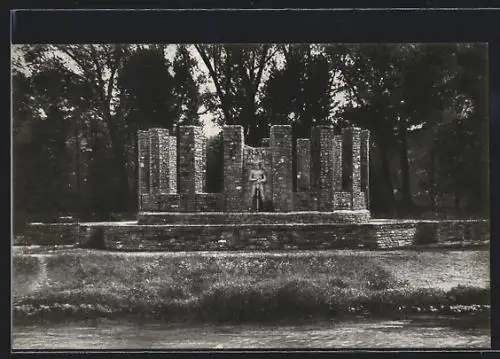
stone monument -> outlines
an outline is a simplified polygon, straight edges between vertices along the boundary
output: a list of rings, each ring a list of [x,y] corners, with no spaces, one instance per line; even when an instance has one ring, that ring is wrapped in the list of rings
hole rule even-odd
[[[310,138],[297,138],[294,155],[291,125],[271,126],[269,138],[263,139],[260,148],[245,145],[242,126],[224,126],[223,131],[223,191],[216,193],[205,193],[206,169],[206,143],[202,128],[193,126],[181,126],[176,137],[165,129],[155,128],[138,132],[138,199],[139,207],[136,221],[103,222],[79,222],[75,219],[62,223],[30,223],[22,241],[31,244],[74,244],[81,247],[100,249],[133,251],[142,250],[190,251],[211,250],[260,250],[374,248],[401,248],[423,243],[437,243],[451,236],[455,238],[489,238],[488,220],[452,221],[405,220],[395,219],[370,219],[369,202],[369,132],[358,128],[344,128],[339,135],[330,126],[318,126],[312,129]]]
[[[369,174],[369,132],[358,128],[345,128],[340,135],[335,135],[333,127],[319,126],[312,129],[310,139],[301,138],[296,140],[296,174],[292,170],[292,127],[287,125],[271,126],[269,139],[264,139],[261,147],[252,147],[244,144],[243,127],[235,125],[223,127],[224,175],[224,190],[220,193],[204,193],[204,182],[206,178],[206,143],[201,127],[180,125],[178,138],[170,134],[168,130],[155,128],[147,131],[139,131],[138,159],[139,163],[139,222],[155,223],[155,219],[167,218],[169,213],[197,214],[196,219],[203,213],[246,213],[257,212],[274,213],[277,220],[280,213],[313,212],[329,213],[332,219],[342,219],[346,221],[367,220],[369,216],[368,178]],[[296,176],[296,188],[292,187]]]

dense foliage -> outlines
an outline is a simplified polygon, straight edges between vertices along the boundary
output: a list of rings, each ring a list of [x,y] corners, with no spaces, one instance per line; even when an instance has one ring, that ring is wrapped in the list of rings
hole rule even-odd
[[[316,124],[333,124],[338,129],[353,124],[372,131],[371,185],[372,209],[375,215],[415,215],[425,211],[487,216],[489,208],[488,155],[487,47],[481,44],[275,45],[260,45],[27,45],[16,49],[13,64],[13,111],[14,201],[16,229],[21,229],[25,221],[74,212],[83,217],[109,218],[112,212],[134,212],[136,208],[136,131],[151,127],[163,127],[174,131],[178,125],[207,123],[244,125],[246,143],[256,146],[268,134],[272,124],[292,124],[294,137],[309,137],[310,128]],[[207,190],[221,191],[221,139],[219,135],[209,140]]]

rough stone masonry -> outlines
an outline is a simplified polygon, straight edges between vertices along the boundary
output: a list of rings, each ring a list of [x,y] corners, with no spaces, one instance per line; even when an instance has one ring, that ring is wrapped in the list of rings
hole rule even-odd
[[[270,138],[263,139],[261,147],[249,147],[244,142],[243,126],[233,125],[223,127],[224,190],[220,193],[205,193],[206,169],[206,142],[201,126],[179,126],[178,137],[170,135],[169,130],[156,128],[138,132],[139,192],[139,212],[245,212],[252,211],[250,188],[248,173],[255,169],[256,164],[249,160],[249,153],[260,153],[262,157],[262,169],[265,174],[264,193],[267,201],[273,202],[263,210],[277,212],[310,211],[330,212],[338,210],[367,210],[369,203],[368,191],[369,165],[369,133],[358,128],[344,128],[341,134],[336,134],[331,126],[318,126],[312,129],[310,139],[296,138],[296,154],[293,153],[292,127],[288,125],[275,125],[270,128]],[[292,163],[295,154],[297,166],[294,174]],[[293,177],[297,178],[297,186],[293,187]]]

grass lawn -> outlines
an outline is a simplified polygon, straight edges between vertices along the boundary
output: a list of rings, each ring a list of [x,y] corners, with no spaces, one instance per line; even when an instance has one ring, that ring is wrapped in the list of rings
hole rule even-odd
[[[39,247],[15,247],[13,251],[13,299],[15,320],[59,319],[120,316],[128,314],[172,320],[231,321],[256,321],[293,318],[332,317],[355,314],[365,314],[382,316],[415,312],[488,312],[490,301],[489,276],[489,252],[484,250],[370,251],[355,250],[335,251],[239,252],[118,253],[77,249],[55,249],[51,252]]]

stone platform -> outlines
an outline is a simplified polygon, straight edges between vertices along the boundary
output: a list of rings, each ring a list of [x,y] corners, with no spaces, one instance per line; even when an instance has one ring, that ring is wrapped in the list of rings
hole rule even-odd
[[[367,210],[339,210],[331,212],[318,212],[314,211],[292,212],[247,212],[235,213],[213,212],[178,213],[166,212],[139,212],[138,217],[138,224],[146,224],[150,225],[157,224],[202,225],[235,224],[264,224],[269,225],[280,224],[327,224],[360,223],[367,222],[370,218],[370,212]]]
[[[169,251],[250,250],[307,250],[367,248],[400,248],[423,244],[441,243],[448,241],[489,241],[489,220],[466,220],[444,221],[420,220],[371,220],[360,223],[293,223],[291,217],[289,223],[241,223],[195,224],[178,223],[164,224],[141,224],[137,221],[121,222],[37,223],[29,225],[22,240],[18,244],[36,244],[40,245],[59,244],[67,244],[83,247],[100,249],[130,251]],[[188,216],[190,221],[198,218]],[[269,216],[268,221],[274,218]]]

